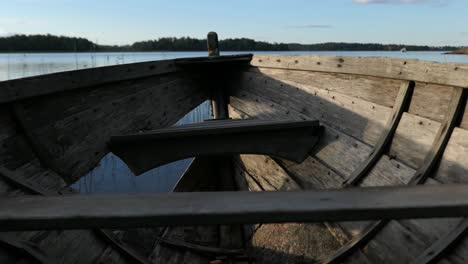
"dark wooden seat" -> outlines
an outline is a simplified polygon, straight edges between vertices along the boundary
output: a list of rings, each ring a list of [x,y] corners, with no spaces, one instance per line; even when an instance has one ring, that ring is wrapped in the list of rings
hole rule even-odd
[[[230,55],[218,56],[206,57],[186,58],[176,59],[175,64],[180,67],[191,69],[197,69],[209,67],[214,68],[223,68],[236,67],[244,65],[249,65],[253,55],[251,54],[241,54],[237,55]]]
[[[451,185],[405,186],[353,188],[334,190],[273,192],[198,192],[122,195],[77,195],[44,197],[38,196],[3,197],[0,201],[0,231],[99,228],[127,228],[171,225],[176,226],[222,224],[241,224],[264,223],[339,221],[358,221],[384,219],[401,219],[447,217],[468,217],[468,193],[466,184]]]
[[[140,174],[146,171],[173,161],[191,157],[204,156],[212,156],[238,154],[261,154],[279,157],[298,162],[303,161],[317,142],[322,130],[318,121],[266,121],[249,119],[251,120],[226,120],[206,121],[201,123],[167,128],[132,135],[118,136],[111,137],[109,147],[112,152],[124,160],[135,174]]]

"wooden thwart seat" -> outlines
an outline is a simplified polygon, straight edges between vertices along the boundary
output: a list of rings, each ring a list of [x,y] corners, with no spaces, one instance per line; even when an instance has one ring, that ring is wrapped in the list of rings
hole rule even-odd
[[[145,227],[167,225],[174,226],[197,225],[300,222],[343,221],[358,221],[382,219],[394,219],[448,217],[468,217],[468,193],[466,184],[453,185],[355,188],[322,191],[280,192],[203,192],[181,193],[124,195],[78,195],[45,197],[37,196],[6,197],[0,200],[0,230],[31,230]]]
[[[267,121],[250,119],[252,120],[227,120],[207,121],[202,123],[166,128],[132,135],[111,137],[109,146],[110,150],[125,161],[131,170],[136,174],[140,174],[146,171],[173,161],[191,157],[239,154],[259,154],[275,156],[298,162],[302,162],[316,144],[322,131],[318,121]]]
[[[230,55],[218,56],[206,57],[186,58],[176,59],[175,62],[176,66],[200,70],[200,69],[213,68],[217,69],[221,68],[232,67],[236,67],[244,65],[249,65],[253,55],[251,54],[240,54],[238,55]]]

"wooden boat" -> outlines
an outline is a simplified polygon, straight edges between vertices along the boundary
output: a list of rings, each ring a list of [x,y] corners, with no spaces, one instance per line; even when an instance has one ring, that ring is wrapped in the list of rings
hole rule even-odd
[[[3,196],[0,200],[0,263],[353,263],[465,263],[468,256],[468,193],[466,187],[468,164],[468,122],[466,108],[468,80],[468,65],[462,65],[373,57],[249,55],[235,55],[138,63],[60,73],[0,82],[0,185]],[[91,170],[110,151],[121,157],[137,174],[178,159],[196,157],[170,194],[107,195],[74,195],[68,186]],[[207,100],[212,100],[216,120],[179,127],[170,127],[185,114]],[[211,55],[217,55],[216,36],[212,34],[208,38]]]

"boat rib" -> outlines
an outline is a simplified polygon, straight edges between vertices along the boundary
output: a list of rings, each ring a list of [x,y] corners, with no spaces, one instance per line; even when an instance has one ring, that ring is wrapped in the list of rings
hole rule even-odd
[[[417,171],[408,184],[409,185],[415,185],[424,184],[427,179],[434,171],[443,154],[443,153],[453,131],[456,126],[460,121],[466,104],[466,91],[462,88],[455,87],[452,96],[451,102],[444,121],[438,132],[430,150],[426,157],[422,166]],[[341,248],[337,253],[323,263],[340,263],[360,248],[366,244],[388,224],[389,220],[381,220],[371,224],[361,233]],[[356,183],[357,179],[350,182]],[[362,168],[367,168],[367,166],[363,166]]]

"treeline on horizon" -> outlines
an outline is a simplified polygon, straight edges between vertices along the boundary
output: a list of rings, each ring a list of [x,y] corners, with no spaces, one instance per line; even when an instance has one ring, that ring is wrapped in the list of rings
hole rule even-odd
[[[199,39],[187,37],[176,38],[174,37],[166,37],[153,40],[136,42],[131,45],[114,46],[110,45],[100,45],[92,42],[84,38],[48,35],[14,35],[6,37],[0,37],[0,52],[93,52],[142,51],[146,52],[155,51],[206,51],[206,39]],[[221,51],[398,51],[405,48],[409,51],[449,51],[458,49],[461,47],[445,46],[439,47],[411,45],[391,44],[359,43],[330,43],[308,44],[286,43],[271,43],[245,38],[237,38],[220,40],[220,47]]]

